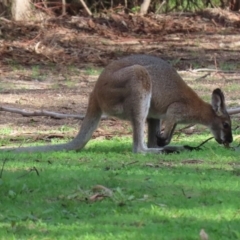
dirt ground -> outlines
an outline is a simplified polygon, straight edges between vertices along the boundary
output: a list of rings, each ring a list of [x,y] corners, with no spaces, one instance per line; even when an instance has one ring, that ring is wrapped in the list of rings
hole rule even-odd
[[[118,14],[114,13],[97,18],[75,17],[55,18],[49,18],[44,21],[31,23],[12,22],[1,18],[0,35],[0,100],[1,106],[32,110],[44,110],[72,114],[84,114],[87,107],[88,96],[91,91],[100,72],[110,61],[134,53],[140,53],[156,55],[170,62],[179,72],[182,77],[205,99],[209,102],[211,91],[216,87],[222,88],[225,93],[228,107],[240,106],[240,99],[239,95],[240,87],[240,37],[239,33],[240,23],[240,15],[217,9],[213,9],[193,14],[173,14],[156,16],[152,15],[144,16]],[[20,135],[32,139],[36,139],[48,137],[71,137],[75,135],[81,121],[72,118],[64,119],[55,119],[48,117],[24,117],[19,114],[10,113],[5,111],[0,111],[1,139],[5,138],[7,133],[14,142]],[[116,134],[121,135],[132,134],[129,124],[115,119],[102,120],[102,122],[94,137],[110,137]],[[239,120],[238,115],[233,118]]]

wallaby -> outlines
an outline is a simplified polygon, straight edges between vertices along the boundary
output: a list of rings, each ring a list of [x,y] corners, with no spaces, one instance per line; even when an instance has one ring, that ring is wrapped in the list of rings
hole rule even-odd
[[[212,104],[207,103],[200,98],[182,79],[175,70],[166,62],[160,58],[148,55],[133,55],[114,61],[107,66],[100,75],[90,96],[86,115],[82,123],[81,129],[75,138],[71,141],[65,144],[51,145],[32,147],[23,147],[9,150],[19,152],[39,152],[69,150],[81,150],[90,139],[94,131],[97,127],[103,113],[109,115],[128,120],[131,122],[133,130],[133,152],[137,153],[158,152],[164,151],[164,146],[170,143],[175,128],[178,123],[197,123],[205,125],[210,129],[214,137],[219,144],[227,145],[232,142],[232,138],[231,121],[226,109],[224,95],[220,89],[215,89],[212,94]],[[162,118],[165,123],[165,130],[156,141],[156,134],[160,128],[160,121]],[[144,131],[146,119],[148,124],[148,140],[147,147],[144,143]]]

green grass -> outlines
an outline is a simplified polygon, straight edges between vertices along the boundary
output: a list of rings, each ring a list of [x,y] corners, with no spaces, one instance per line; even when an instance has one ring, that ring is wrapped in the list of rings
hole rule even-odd
[[[7,135],[11,134],[13,130],[9,127],[7,128],[2,128],[1,127],[0,132],[1,137],[3,135]]]
[[[220,65],[220,69],[227,71],[236,71],[237,69],[237,64],[235,63],[231,63],[221,62]]]
[[[199,239],[199,233],[202,228],[208,233],[210,239],[240,239],[240,190],[239,153],[219,146],[215,141],[211,141],[204,147],[203,151],[164,155],[151,154],[143,155],[131,153],[131,138],[115,138],[110,140],[91,140],[85,149],[78,153],[73,152],[24,154],[1,153],[0,160],[5,163],[1,178],[0,185],[1,198],[0,203],[0,239],[86,239],[90,240],[101,239],[145,239],[179,239]],[[174,139],[174,144],[189,144],[195,147],[200,142],[208,137],[206,134],[201,135],[195,134],[189,138],[183,135]],[[101,191],[97,186],[97,193],[92,190],[98,185],[102,185],[112,191]],[[96,198],[94,194],[105,195],[101,200]],[[96,201],[90,201],[91,197]],[[239,134],[236,130],[235,134]]]
[[[95,76],[99,76],[102,71],[102,68],[90,67],[85,69],[85,74],[88,75]]]
[[[224,89],[224,90],[234,92],[236,92],[236,96],[237,94],[240,90],[240,87],[238,83],[232,83],[227,85],[226,85]]]
[[[180,1],[176,0],[172,1],[171,0],[164,4],[162,10],[164,10],[159,12],[166,12],[166,10],[171,11],[193,11],[201,9],[205,9],[210,6],[205,3],[205,2],[197,0],[193,1]],[[219,7],[221,4],[222,3],[218,0],[214,0],[210,3],[215,7]]]

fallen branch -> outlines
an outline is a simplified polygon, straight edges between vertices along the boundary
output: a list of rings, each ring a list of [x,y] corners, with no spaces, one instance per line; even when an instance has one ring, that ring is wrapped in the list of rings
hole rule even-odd
[[[8,23],[11,23],[12,21],[7,19],[3,17],[0,17],[0,20],[4,21]]]
[[[232,115],[240,113],[240,107],[236,107],[238,108],[234,108],[228,109],[229,116],[230,115]]]
[[[9,107],[0,106],[0,111],[2,111],[14,113],[19,114],[25,117],[40,116],[45,116],[50,117],[56,119],[60,119],[71,118],[83,120],[85,116],[84,114],[66,114],[54,112],[43,110],[38,110],[30,111],[28,110],[15,108]],[[240,107],[236,107],[238,108],[234,108],[228,109],[228,113],[231,115],[232,115],[240,113]],[[103,120],[107,119],[107,115],[103,115],[101,119]],[[187,127],[189,127],[188,125]]]
[[[228,74],[233,73],[238,73],[240,72],[232,71],[217,69],[202,68],[198,69],[192,69],[188,71],[195,73],[202,72],[215,72],[226,73],[230,73]]]
[[[23,109],[19,109],[15,108],[7,107],[0,106],[0,111],[4,111],[13,113],[20,114],[25,117],[40,116],[46,116],[51,117],[56,119],[73,118],[83,120],[85,116],[86,115],[80,114],[65,114],[54,112],[43,110],[28,111]],[[108,117],[106,116],[102,116],[102,119],[106,119]]]

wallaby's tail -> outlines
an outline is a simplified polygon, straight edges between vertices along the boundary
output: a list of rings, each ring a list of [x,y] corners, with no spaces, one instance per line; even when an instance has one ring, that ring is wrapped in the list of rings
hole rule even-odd
[[[81,128],[77,135],[72,141],[67,144],[71,146],[71,148],[67,150],[76,150],[78,151],[82,149],[87,143],[91,138],[93,133],[96,129],[97,128],[101,118],[102,113],[100,109],[96,109],[93,111],[92,112],[93,109],[89,107],[88,106],[88,110],[84,119],[82,123]]]
[[[0,149],[0,153],[1,151],[22,152],[41,152],[60,151],[64,151],[76,150],[78,151],[82,149],[90,139],[93,133],[98,126],[99,123],[101,118],[102,112],[98,104],[96,99],[93,96],[93,94],[91,94],[89,99],[89,103],[86,115],[82,123],[81,128],[78,133],[76,137],[71,141],[67,143],[64,144],[48,145],[29,147],[12,148],[8,148]]]

